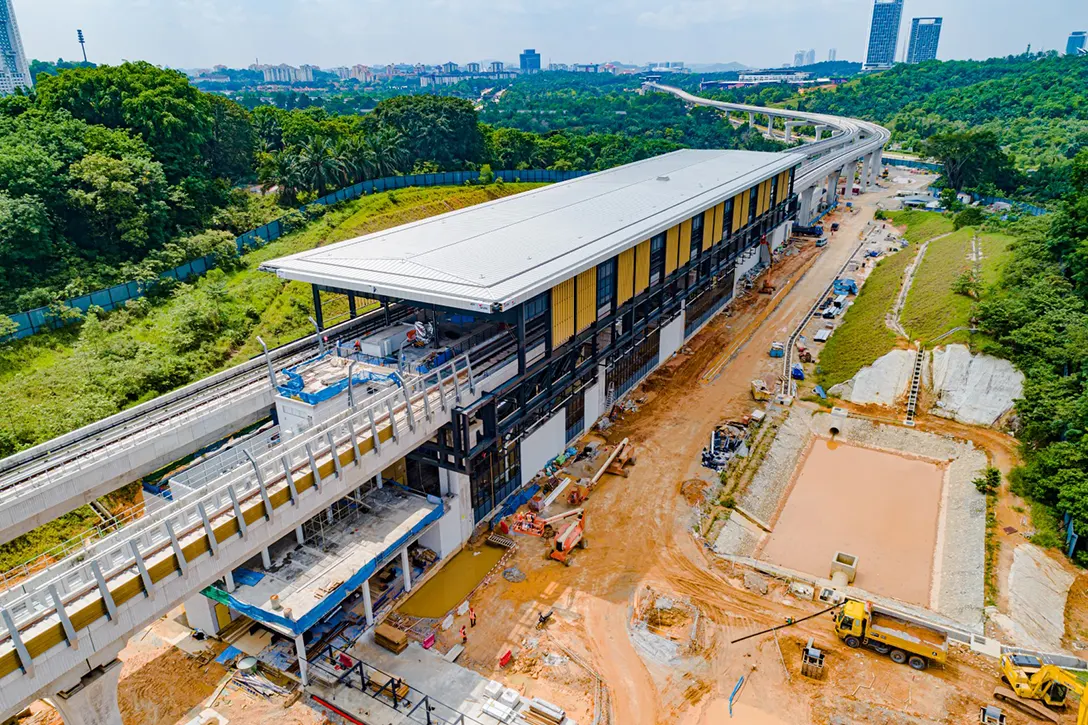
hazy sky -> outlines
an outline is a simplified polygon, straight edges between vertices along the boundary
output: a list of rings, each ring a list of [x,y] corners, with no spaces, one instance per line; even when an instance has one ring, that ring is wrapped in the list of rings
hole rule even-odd
[[[826,60],[829,47],[837,47],[839,59],[862,60],[872,0],[13,0],[28,57],[77,59],[76,27],[85,30],[90,60],[105,64],[138,59],[175,67],[246,66],[258,58],[264,63],[310,63],[325,67],[359,63],[515,60],[522,48],[536,47],[545,62],[638,62],[679,60],[694,63],[737,61],[755,66],[772,66],[791,61],[795,50],[815,47],[817,60]],[[900,43],[905,43],[910,17],[936,15],[945,17],[939,53],[941,59],[988,57],[1022,52],[1030,42],[1034,48],[1064,49],[1069,31],[1088,29],[1088,2],[1081,0],[906,0]]]

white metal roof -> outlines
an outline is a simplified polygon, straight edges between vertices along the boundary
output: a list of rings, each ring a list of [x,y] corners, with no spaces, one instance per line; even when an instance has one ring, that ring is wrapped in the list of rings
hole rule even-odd
[[[682,150],[301,253],[263,263],[260,269],[275,272],[279,277],[357,292],[486,312],[507,309],[663,231],[780,172],[803,163],[804,154],[708,150]]]

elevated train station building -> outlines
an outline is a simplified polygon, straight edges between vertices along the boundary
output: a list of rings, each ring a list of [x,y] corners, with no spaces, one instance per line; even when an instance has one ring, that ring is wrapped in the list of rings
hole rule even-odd
[[[682,150],[275,260],[260,267],[282,279],[312,284],[318,328],[323,295],[345,295],[360,320],[347,340],[319,330],[320,354],[282,369],[269,365],[275,408],[273,424],[173,478],[174,501],[105,539],[87,556],[60,562],[4,595],[0,603],[10,635],[0,641],[0,715],[46,696],[73,722],[116,723],[117,652],[132,634],[184,602],[190,626],[214,635],[244,613],[273,639],[258,657],[305,684],[318,675],[310,663],[325,643],[355,642],[427,576],[436,576],[476,530],[507,511],[539,472],[723,309],[787,237],[798,207],[793,181],[804,154],[706,150]],[[93,700],[96,715],[77,717]]]
[[[486,395],[453,413],[453,420],[438,436],[408,455],[406,486],[425,494],[446,494],[440,481],[451,480],[463,521],[462,540],[610,408],[612,404],[669,357],[734,297],[747,274],[770,261],[770,250],[783,243],[797,206],[791,183],[804,155],[739,151],[683,150],[265,263],[261,269],[313,285],[316,312],[323,294],[343,295],[381,301],[389,320],[398,319],[402,328],[430,330],[425,358],[412,346],[413,358],[425,364],[467,352],[477,374],[492,373]],[[377,349],[363,341],[339,341],[340,348],[362,360]],[[383,350],[395,357],[403,348]]]

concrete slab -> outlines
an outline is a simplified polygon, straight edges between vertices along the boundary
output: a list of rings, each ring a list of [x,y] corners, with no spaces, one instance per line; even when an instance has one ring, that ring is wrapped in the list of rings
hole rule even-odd
[[[363,500],[367,511],[325,527],[323,540],[311,540],[300,546],[291,533],[269,548],[272,566],[255,585],[239,585],[232,595],[234,599],[267,613],[272,617],[284,617],[283,610],[290,609],[294,620],[300,620],[366,565],[379,557],[441,505],[393,486],[369,492]],[[271,595],[278,595],[281,609],[277,610],[271,606]]]

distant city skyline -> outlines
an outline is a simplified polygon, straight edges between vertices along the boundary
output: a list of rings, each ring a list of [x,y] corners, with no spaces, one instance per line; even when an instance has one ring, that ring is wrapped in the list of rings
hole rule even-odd
[[[873,0],[784,0],[775,4],[754,4],[741,0],[604,0],[590,4],[569,0],[500,0],[477,4],[454,0],[403,0],[395,5],[367,0],[51,0],[13,0],[28,58],[81,60],[75,30],[80,27],[87,37],[91,62],[110,63],[137,59],[174,67],[249,66],[259,57],[261,63],[345,67],[403,62],[439,64],[455,57],[461,63],[497,60],[516,65],[522,50],[534,46],[541,55],[541,65],[618,62],[641,65],[665,56],[685,61],[687,65],[738,62],[754,67],[780,67],[792,48],[809,48],[816,36],[836,46],[839,60],[864,61]],[[1071,29],[1088,25],[1084,0],[1051,0],[1025,11],[1020,0],[957,0],[950,9],[946,0],[906,0],[909,16],[944,16],[941,58],[981,58],[1020,53],[1027,46],[1064,51]]]

